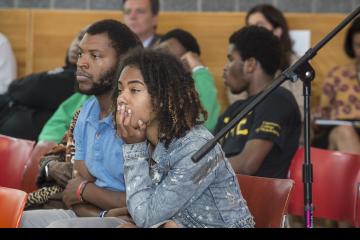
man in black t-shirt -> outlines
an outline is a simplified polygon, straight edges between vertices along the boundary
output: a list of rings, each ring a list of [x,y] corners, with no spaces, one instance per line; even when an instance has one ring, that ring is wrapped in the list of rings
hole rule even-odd
[[[221,141],[224,150],[234,169],[238,173],[267,177],[280,178],[286,178],[291,159],[298,147],[301,126],[300,113],[294,96],[285,88],[279,87],[235,126]],[[246,100],[240,100],[232,104],[219,119],[215,132],[216,133],[235,117],[238,112],[248,104],[272,82],[275,73],[279,66],[281,53],[279,40],[269,31],[261,27],[249,26],[234,33],[229,40],[228,62],[224,71],[224,79],[225,83],[235,95],[245,90],[249,96]]]

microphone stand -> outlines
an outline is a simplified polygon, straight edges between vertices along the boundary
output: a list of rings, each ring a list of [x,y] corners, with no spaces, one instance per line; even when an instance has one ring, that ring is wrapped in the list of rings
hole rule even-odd
[[[312,170],[312,166],[310,158],[310,108],[311,82],[315,76],[315,72],[309,62],[325,44],[329,41],[353,19],[360,13],[360,6],[352,12],[338,25],[334,29],[312,48],[311,48],[297,61],[291,66],[285,70],[260,94],[243,109],[222,129],[208,142],[201,147],[192,157],[192,162],[197,162],[208,153],[225,134],[229,131],[243,118],[260,103],[272,92],[286,80],[290,80],[294,82],[300,78],[303,82],[304,104],[304,134],[305,154],[303,168],[304,198],[304,213],[306,222],[305,223],[307,228],[312,228],[313,226],[312,182],[313,176]]]

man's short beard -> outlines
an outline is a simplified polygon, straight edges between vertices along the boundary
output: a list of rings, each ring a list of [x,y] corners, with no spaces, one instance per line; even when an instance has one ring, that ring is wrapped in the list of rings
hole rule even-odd
[[[79,87],[78,81],[77,83],[76,81],[75,88],[76,91],[86,95],[91,95],[100,96],[105,94],[109,92],[113,89],[113,85],[115,80],[116,71],[116,67],[113,67],[102,75],[100,77],[100,83],[93,83],[92,87],[88,90],[81,90]]]

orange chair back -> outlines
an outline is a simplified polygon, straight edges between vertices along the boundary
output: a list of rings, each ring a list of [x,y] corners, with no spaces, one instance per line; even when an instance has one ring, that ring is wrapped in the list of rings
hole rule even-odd
[[[22,190],[28,192],[28,193],[33,191],[37,189],[36,182],[37,177],[39,173],[39,162],[42,157],[53,148],[56,144],[55,142],[49,142],[46,141],[42,142],[38,142],[35,146],[27,163],[26,163],[24,175],[22,181],[21,191]]]
[[[27,140],[9,137],[4,135],[0,135],[0,186],[13,188],[20,189],[23,176],[25,169],[25,165],[29,158],[35,143],[34,141]]]
[[[27,197],[27,193],[17,189],[6,188],[4,187],[0,187],[0,228],[15,228],[19,227],[20,222],[23,211],[26,201]]]
[[[244,175],[237,174],[237,178],[239,183],[242,194],[246,201],[250,211],[254,217],[256,228],[278,228],[283,227],[283,217],[287,214],[287,210],[289,199],[294,182],[288,179],[281,179],[267,178]]]
[[[346,221],[358,225],[359,219],[355,220],[356,216],[355,212],[357,207],[356,198],[359,197],[360,167],[360,156],[341,152],[315,148],[312,147],[310,154],[313,167],[312,201],[314,206],[313,217],[324,218],[339,221]],[[302,167],[304,160],[304,148],[300,147],[294,156],[289,171],[289,178],[294,180],[296,184],[289,204],[289,213],[295,215],[304,215],[304,199],[302,173]]]

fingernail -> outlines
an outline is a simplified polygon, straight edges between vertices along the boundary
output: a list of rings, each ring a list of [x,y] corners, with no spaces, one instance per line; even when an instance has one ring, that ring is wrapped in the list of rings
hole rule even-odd
[[[128,109],[128,114],[131,114],[131,109]]]
[[[117,106],[117,111],[120,111],[121,109],[121,105],[119,103]]]

